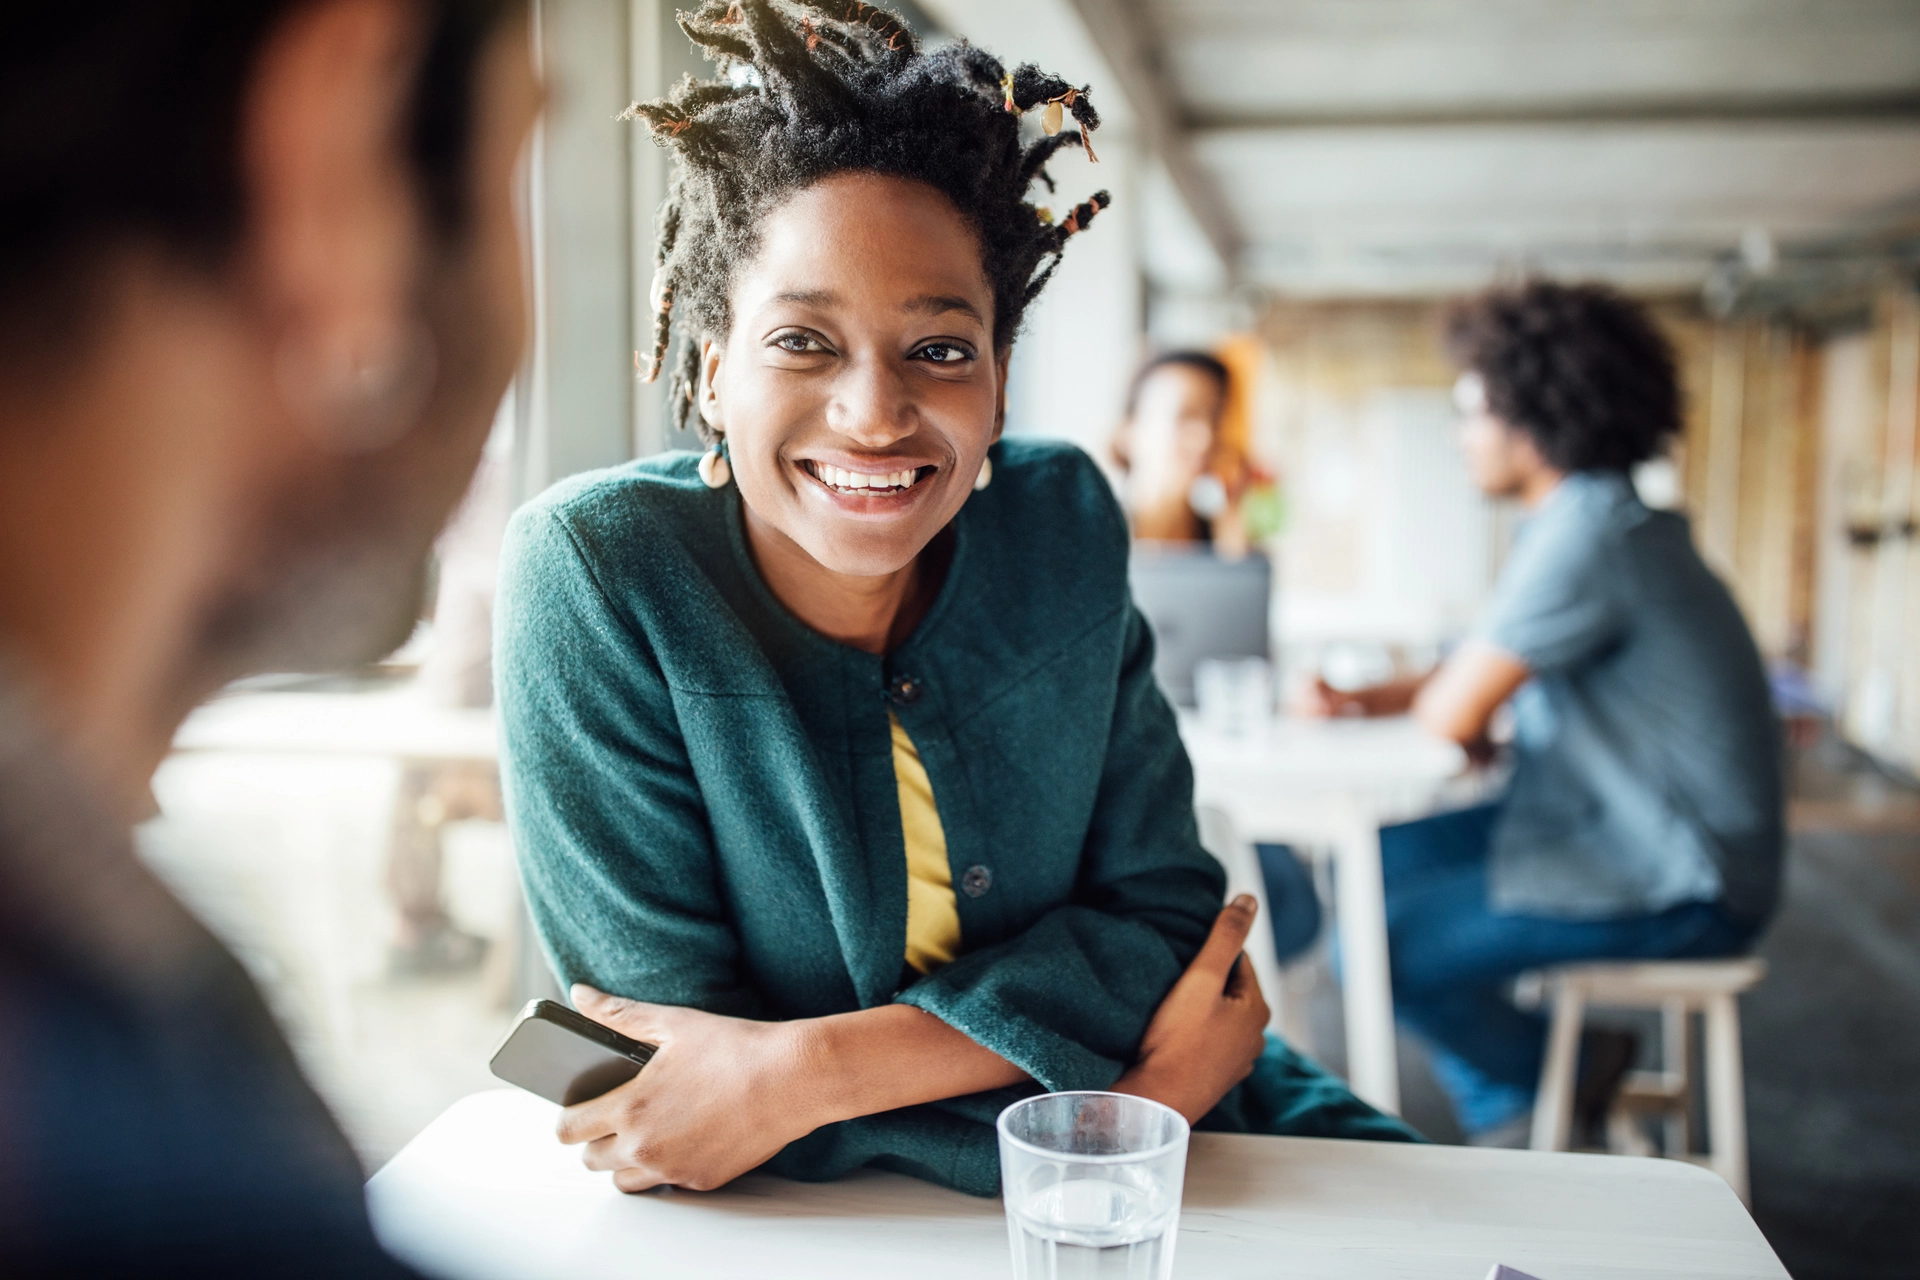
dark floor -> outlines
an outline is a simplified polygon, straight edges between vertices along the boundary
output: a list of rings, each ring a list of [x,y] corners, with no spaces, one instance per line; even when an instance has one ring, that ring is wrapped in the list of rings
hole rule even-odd
[[[1769,979],[1742,1002],[1755,1216],[1796,1280],[1920,1277],[1920,833],[1808,831],[1794,837],[1783,910],[1759,949],[1771,964]]]
[[[1920,788],[1872,770],[1861,760],[1830,743],[1802,755],[1797,771],[1795,820],[1782,907],[1759,949],[1770,965],[1768,980],[1741,1002],[1755,1217],[1795,1280],[1893,1280],[1920,1277]],[[1402,1037],[1403,1114],[1437,1141],[1459,1141],[1459,1132],[1416,1044]],[[1335,1070],[1344,1066],[1338,997],[1329,981],[1315,982],[1309,1013],[1316,1046]]]

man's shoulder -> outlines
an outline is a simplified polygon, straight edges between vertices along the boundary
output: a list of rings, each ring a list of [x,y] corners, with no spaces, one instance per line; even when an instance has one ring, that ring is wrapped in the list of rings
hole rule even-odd
[[[307,1085],[257,990],[239,963],[138,860],[125,827],[21,692],[0,680],[0,1046],[16,1068],[0,1073],[0,1132],[7,1133],[6,1174],[0,1181],[0,1274],[40,1274],[57,1260],[60,1274],[117,1274],[137,1268],[173,1275],[190,1258],[197,1272],[269,1275],[277,1264],[266,1248],[307,1250],[309,1258],[339,1258],[339,1274],[395,1275],[366,1226],[357,1160],[323,1104]],[[100,1212],[102,1197],[138,1203],[136,1213]],[[222,1251],[258,1252],[258,1257],[227,1259]]]
[[[1623,557],[1635,530],[1644,526],[1652,513],[1640,502],[1626,476],[1612,473],[1574,473],[1564,479],[1547,500],[1523,520],[1503,577],[1523,578],[1538,574],[1557,576],[1602,572]]]

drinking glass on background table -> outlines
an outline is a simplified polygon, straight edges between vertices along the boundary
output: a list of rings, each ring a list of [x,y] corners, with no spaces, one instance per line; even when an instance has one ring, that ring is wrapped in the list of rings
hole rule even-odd
[[[1194,665],[1195,698],[1201,722],[1210,731],[1236,737],[1258,731],[1272,719],[1275,701],[1275,686],[1272,665],[1262,658],[1202,659]]]
[[[1069,1092],[1042,1095],[1015,1103],[1000,1114],[998,1124],[1001,1176],[1016,1280],[1170,1280],[1190,1130],[1183,1116],[1162,1104],[1130,1095],[1100,1092]]]

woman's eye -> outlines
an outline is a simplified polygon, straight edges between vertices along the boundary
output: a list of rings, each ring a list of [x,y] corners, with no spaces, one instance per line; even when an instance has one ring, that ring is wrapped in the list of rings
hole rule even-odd
[[[931,343],[919,349],[917,354],[930,362],[940,364],[956,364],[973,359],[973,353],[966,347],[951,343]]]
[[[815,352],[825,349],[818,341],[808,334],[795,332],[782,334],[773,339],[773,345],[788,352],[798,354]]]

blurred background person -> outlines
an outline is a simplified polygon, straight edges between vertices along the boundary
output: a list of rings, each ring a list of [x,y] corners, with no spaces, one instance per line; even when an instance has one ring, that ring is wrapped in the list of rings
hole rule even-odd
[[[1127,399],[1126,414],[1110,441],[1110,456],[1123,472],[1122,497],[1136,538],[1155,542],[1209,544],[1220,556],[1242,556],[1277,530],[1277,493],[1272,478],[1255,465],[1249,451],[1247,372],[1236,373],[1221,354],[1178,348],[1150,358],[1135,375]]]
[[[152,807],[149,782],[188,709],[234,678],[267,670],[325,670],[375,658],[403,640],[416,615],[433,537],[465,489],[523,342],[524,304],[511,174],[538,104],[522,6],[502,0],[322,0],[244,5],[183,1],[12,8],[0,25],[0,973],[0,1275],[379,1275],[397,1271],[374,1243],[363,1205],[360,1167],[236,961],[135,858],[128,825]]]
[[[1110,454],[1123,471],[1122,498],[1136,540],[1153,544],[1159,552],[1184,544],[1207,548],[1216,556],[1238,560],[1278,530],[1278,492],[1272,478],[1255,465],[1248,450],[1250,368],[1237,373],[1228,361],[1244,366],[1258,356],[1257,345],[1243,341],[1221,355],[1193,349],[1172,349],[1148,359],[1133,377],[1125,416],[1111,439]],[[1323,914],[1310,871],[1288,846],[1260,842],[1256,846],[1270,906],[1267,926],[1273,933],[1278,960],[1284,963],[1304,954],[1319,935]],[[1164,646],[1170,630],[1207,626],[1206,617],[1169,618],[1159,609],[1156,590],[1139,582],[1136,562],[1136,594],[1143,597]],[[1190,675],[1175,687],[1191,684]]]
[[[1496,711],[1512,702],[1514,778],[1503,800],[1382,830],[1395,1011],[1433,1045],[1436,1071],[1471,1139],[1490,1144],[1524,1146],[1544,1048],[1545,1018],[1514,1007],[1506,988],[1521,972],[1582,959],[1713,957],[1745,951],[1776,906],[1784,832],[1781,741],[1763,663],[1733,597],[1697,554],[1683,516],[1649,510],[1635,494],[1629,471],[1661,453],[1680,427],[1680,394],[1671,347],[1641,308],[1603,287],[1539,283],[1487,293],[1457,308],[1448,322],[1448,350],[1464,370],[1456,386],[1461,442],[1475,483],[1490,497],[1515,500],[1528,514],[1474,634],[1428,675],[1344,693],[1317,682],[1299,701],[1306,714],[1412,714],[1433,733],[1482,752]],[[1597,1121],[1635,1056],[1631,1034],[1588,1029],[1577,1102],[1587,1122]]]

